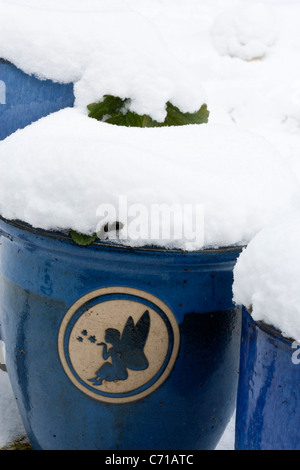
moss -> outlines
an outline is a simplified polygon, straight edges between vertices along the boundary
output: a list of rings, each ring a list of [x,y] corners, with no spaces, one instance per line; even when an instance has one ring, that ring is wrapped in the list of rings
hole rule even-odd
[[[28,437],[22,437],[17,439],[13,442],[4,447],[0,448],[0,451],[11,450],[32,450],[32,448],[27,438]]]

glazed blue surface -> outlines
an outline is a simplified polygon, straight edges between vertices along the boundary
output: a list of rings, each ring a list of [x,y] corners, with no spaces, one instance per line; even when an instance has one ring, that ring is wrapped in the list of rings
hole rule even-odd
[[[243,309],[241,345],[241,359],[237,401],[236,424],[236,450],[300,450],[300,401],[299,397],[300,365],[292,363],[292,356],[295,351],[292,347],[293,342],[262,326],[255,323],[247,312]]]
[[[35,121],[49,114],[66,107],[72,107],[74,103],[73,84],[63,84],[55,83],[49,80],[40,80],[34,77],[24,73],[12,64],[0,60],[0,80],[1,84],[0,107],[0,140],[2,140],[17,130],[25,127]]]
[[[78,450],[92,449],[113,450],[181,450],[214,449],[222,435],[235,408],[239,358],[241,315],[232,305],[232,273],[240,248],[207,252],[190,253],[120,248],[102,244],[81,248],[66,238],[28,229],[0,220],[0,259],[1,275],[0,305],[1,333],[6,346],[7,368],[24,424],[34,449],[55,449]],[[110,286],[122,286],[141,290],[160,298],[174,313],[180,332],[180,347],[173,369],[165,381],[152,393],[136,401],[119,404],[102,402],[88,396],[76,387],[65,373],[58,355],[58,336],[60,327],[67,311],[79,299],[93,290]]]

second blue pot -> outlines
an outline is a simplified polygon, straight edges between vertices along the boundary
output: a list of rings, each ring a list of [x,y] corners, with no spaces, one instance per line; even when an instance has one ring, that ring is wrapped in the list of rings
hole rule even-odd
[[[33,76],[26,74],[12,64],[0,59],[0,140],[2,140],[17,130],[25,127],[35,121],[49,114],[57,111],[66,107],[72,107],[74,103],[73,84],[65,84],[55,83],[50,80],[40,80]]]
[[[300,367],[299,354],[293,340],[281,336],[279,332],[264,324],[255,322],[247,311],[243,309],[241,345],[241,356],[236,415],[236,439],[235,446],[236,450],[300,450],[300,431],[299,427],[300,419]]]

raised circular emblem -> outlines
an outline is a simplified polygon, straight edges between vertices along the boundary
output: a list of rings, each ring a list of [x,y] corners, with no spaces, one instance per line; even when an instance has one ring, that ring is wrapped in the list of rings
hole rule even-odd
[[[179,328],[174,315],[167,305],[149,293],[136,289],[120,287],[109,287],[94,291],[78,300],[68,311],[62,321],[58,338],[58,347],[60,359],[63,367],[70,380],[83,392],[97,400],[113,403],[123,403],[137,400],[148,395],[158,388],[166,379],[172,370],[178,354],[180,339]]]

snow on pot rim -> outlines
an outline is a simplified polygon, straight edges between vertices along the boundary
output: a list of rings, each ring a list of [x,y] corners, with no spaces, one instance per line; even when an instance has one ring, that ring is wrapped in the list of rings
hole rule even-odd
[[[280,342],[283,346],[288,346],[288,348],[291,348],[291,343],[295,343],[295,339],[291,337],[285,336],[283,335],[281,331],[271,325],[260,320],[254,321],[252,313],[252,308],[247,308],[243,307],[244,312],[246,317],[251,323],[254,328],[258,328],[260,330],[268,336],[273,339]]]
[[[244,305],[249,311],[253,320],[259,324],[265,324],[269,330],[275,332],[289,341],[294,338],[297,342],[300,338],[300,291],[299,287],[300,269],[300,252],[298,247],[300,234],[300,211],[295,208],[273,221],[261,230],[253,239],[239,257],[234,270],[233,297],[236,304]]]
[[[147,217],[154,205],[165,204],[182,213],[184,205],[195,207],[200,204],[204,211],[204,238],[193,238],[194,232],[177,239],[158,239],[155,244],[170,249],[195,250],[245,244],[280,211],[284,211],[297,187],[297,182],[280,157],[264,139],[236,127],[210,124],[155,128],[126,128],[103,123],[90,118],[76,108],[67,108],[42,119],[28,127],[17,132],[0,143],[0,214],[6,219],[23,221],[34,227],[57,231],[75,230],[84,234],[94,233],[104,208],[103,204],[118,209],[121,197],[125,198],[128,209],[142,210],[139,220],[142,235],[137,239],[128,238],[124,243],[134,247],[149,245],[149,229],[160,222]],[[190,220],[173,217],[172,230],[181,227],[189,228]],[[118,222],[127,223],[129,219]]]
[[[110,240],[109,239],[105,240],[95,239],[89,246],[96,248],[98,247],[102,249],[112,249],[121,253],[123,251],[127,251],[138,254],[144,253],[157,255],[161,255],[160,262],[160,266],[164,261],[168,262],[168,256],[183,260],[182,253],[186,256],[195,255],[195,256],[200,255],[199,261],[202,267],[204,263],[211,264],[215,256],[223,255],[224,257],[228,257],[227,261],[231,263],[233,257],[234,261],[245,247],[239,245],[225,246],[214,248],[202,248],[198,250],[189,251],[177,248],[170,249],[152,244],[146,244],[143,246],[138,246],[122,244],[118,241]],[[0,222],[4,223],[8,228],[13,227],[38,236],[46,238],[74,244],[74,241],[68,232],[58,232],[37,228],[30,225],[25,222],[17,220],[10,220],[3,218],[0,214]],[[181,258],[177,257],[178,254]]]

